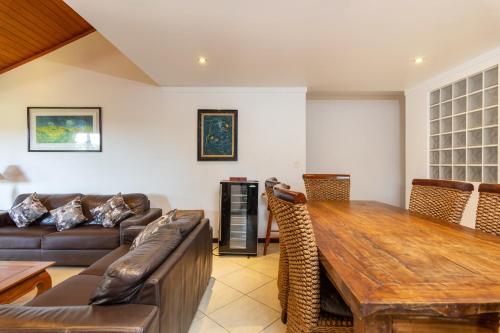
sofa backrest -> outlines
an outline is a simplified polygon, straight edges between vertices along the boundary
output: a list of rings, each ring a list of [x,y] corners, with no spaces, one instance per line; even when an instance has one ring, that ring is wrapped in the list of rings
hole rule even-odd
[[[150,208],[150,203],[147,196],[143,194],[135,193],[130,194],[123,194],[123,197],[126,203],[131,209],[134,213],[138,214],[142,213],[146,211]],[[108,200],[114,196],[112,195],[83,195],[82,198],[82,206],[84,215],[88,218],[92,218],[90,210],[104,203]]]
[[[80,193],[60,194],[40,194],[36,193],[38,198],[49,211],[62,206],[66,204],[78,196],[84,196]],[[17,205],[31,195],[31,193],[27,193],[18,195],[14,202],[13,206]]]
[[[82,196],[82,206],[83,212],[87,219],[92,220],[92,216],[90,210],[104,203],[114,195],[85,195],[78,193],[72,193],[70,194],[37,194],[38,197],[49,211],[62,206],[66,204],[78,196]],[[123,197],[128,206],[137,214],[147,211],[150,207],[150,203],[146,195],[138,193],[134,193],[130,194],[123,194]],[[13,205],[16,205],[22,201],[32,193],[27,193],[18,195]]]
[[[138,304],[157,305],[160,310],[160,332],[187,332],[198,307],[211,275],[212,265],[212,233],[208,219],[202,219],[200,223],[195,227],[176,249],[147,279],[134,302]]]

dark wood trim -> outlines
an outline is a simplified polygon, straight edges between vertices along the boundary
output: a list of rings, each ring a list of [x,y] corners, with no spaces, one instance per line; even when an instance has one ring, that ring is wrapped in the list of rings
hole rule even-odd
[[[470,192],[474,190],[474,188],[473,184],[464,182],[445,180],[423,179],[415,179],[412,181],[412,185],[427,186],[440,187],[445,188],[458,189],[456,190],[466,191]]]
[[[270,243],[279,243],[279,238],[277,237],[274,237],[270,238]],[[265,238],[258,238],[258,243],[265,243]],[[212,243],[217,244],[218,242],[218,238],[212,238]]]
[[[500,184],[491,184],[483,183],[479,185],[478,191],[480,192],[499,193],[500,193]]]
[[[33,107],[27,106],[27,126],[28,134],[27,132],[28,148],[28,152],[81,152],[94,153],[103,151],[102,124],[102,107]],[[32,150],[30,140],[31,130],[30,117],[31,113],[31,109],[99,109],[99,115],[98,119],[99,125],[99,140],[100,138],[99,146],[99,150]]]
[[[197,161],[238,161],[238,110],[214,109],[198,109],[198,114],[197,121],[198,119],[197,130]],[[203,114],[209,114],[212,113],[225,113],[234,115],[234,131],[233,135],[234,145],[234,152],[233,156],[229,157],[206,157],[202,156],[201,145],[201,135],[202,123],[201,119]]]
[[[270,238],[270,243],[279,243],[279,238],[277,237],[274,237]],[[267,239],[263,238],[258,238],[258,243],[265,243],[265,240]]]
[[[287,185],[281,184],[279,184],[273,187],[273,189],[274,195],[278,198],[285,201],[295,204],[303,204],[307,203],[307,200],[304,194],[300,192],[296,192],[289,189],[289,186],[287,189]]]
[[[303,174],[303,179],[344,179],[349,178],[352,176],[349,174]]]
[[[55,50],[73,42],[90,34],[96,31],[94,28],[90,28],[92,29],[87,30],[80,34],[62,42],[45,50],[27,58],[23,60],[8,67],[4,68],[0,70],[0,75],[15,68],[27,63],[35,59],[45,55]]]

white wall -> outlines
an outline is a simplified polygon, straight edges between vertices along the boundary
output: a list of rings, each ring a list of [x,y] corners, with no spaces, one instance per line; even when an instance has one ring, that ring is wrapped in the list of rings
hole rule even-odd
[[[491,51],[432,78],[414,87],[405,90],[406,104],[406,188],[407,193],[406,204],[408,206],[409,195],[411,188],[411,181],[415,178],[428,178],[428,164],[429,154],[428,154],[429,112],[428,108],[430,91],[487,68],[495,65],[500,64],[500,48]],[[478,183],[476,183],[473,195],[467,206],[462,219],[462,224],[473,228],[475,224],[475,212],[478,197],[477,188]]]
[[[62,193],[69,192],[93,193],[142,192],[150,196],[153,207],[170,208],[203,208],[217,230],[219,181],[230,176],[244,176],[261,181],[261,192],[264,179],[270,176],[276,176],[296,186],[302,187],[301,175],[305,170],[305,88],[162,88],[148,84],[69,65],[70,61],[55,62],[53,57],[45,57],[0,76],[0,173],[9,165],[19,166],[29,178],[28,182],[16,184],[16,192]],[[103,153],[27,153],[27,106],[102,106]],[[239,162],[196,162],[197,108],[227,108],[239,110]],[[11,192],[13,185],[3,182],[0,186],[4,194],[0,203],[0,209],[11,205],[4,192]],[[266,207],[260,202],[260,236],[264,236]],[[273,124],[278,125],[279,131],[273,130]]]
[[[311,173],[351,173],[351,197],[355,200],[376,200],[399,206],[403,204],[402,186],[403,182],[402,154],[401,149],[402,141],[400,107],[399,101],[395,100],[308,100],[307,105],[307,171]]]

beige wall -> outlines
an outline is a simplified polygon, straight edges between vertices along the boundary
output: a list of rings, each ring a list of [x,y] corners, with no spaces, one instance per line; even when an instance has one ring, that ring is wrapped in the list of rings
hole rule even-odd
[[[401,123],[402,118],[399,100],[375,100],[376,96],[351,96],[343,100],[339,94],[335,99],[307,100],[307,171],[313,173],[348,173],[352,175],[351,186],[351,197],[355,200],[375,200],[399,206],[404,205],[403,181],[404,163],[402,150],[403,142]]]
[[[263,182],[268,176],[277,176],[295,186],[302,186],[301,176],[305,169],[305,88],[161,88],[156,86],[133,65],[97,38],[94,42],[84,39],[73,44],[70,49],[64,49],[0,76],[0,173],[9,165],[18,165],[30,180],[16,185],[16,192],[63,193],[73,192],[92,193],[142,192],[149,195],[153,206],[164,208],[203,208],[217,230],[219,181],[232,176],[243,176]],[[102,106],[103,153],[27,153],[27,106]],[[196,162],[197,108],[230,108],[239,110],[239,162]],[[14,184],[2,182],[0,186],[0,209],[9,207]],[[265,204],[260,202],[260,237],[265,233]],[[86,58],[78,57],[80,47],[85,53],[86,43],[91,43],[96,50]],[[276,133],[269,124],[287,124]]]

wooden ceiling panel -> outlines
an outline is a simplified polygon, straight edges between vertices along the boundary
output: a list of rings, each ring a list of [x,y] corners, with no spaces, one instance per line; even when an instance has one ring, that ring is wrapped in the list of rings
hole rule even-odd
[[[80,38],[96,30],[72,9],[61,0],[0,0],[0,74],[23,64]]]

